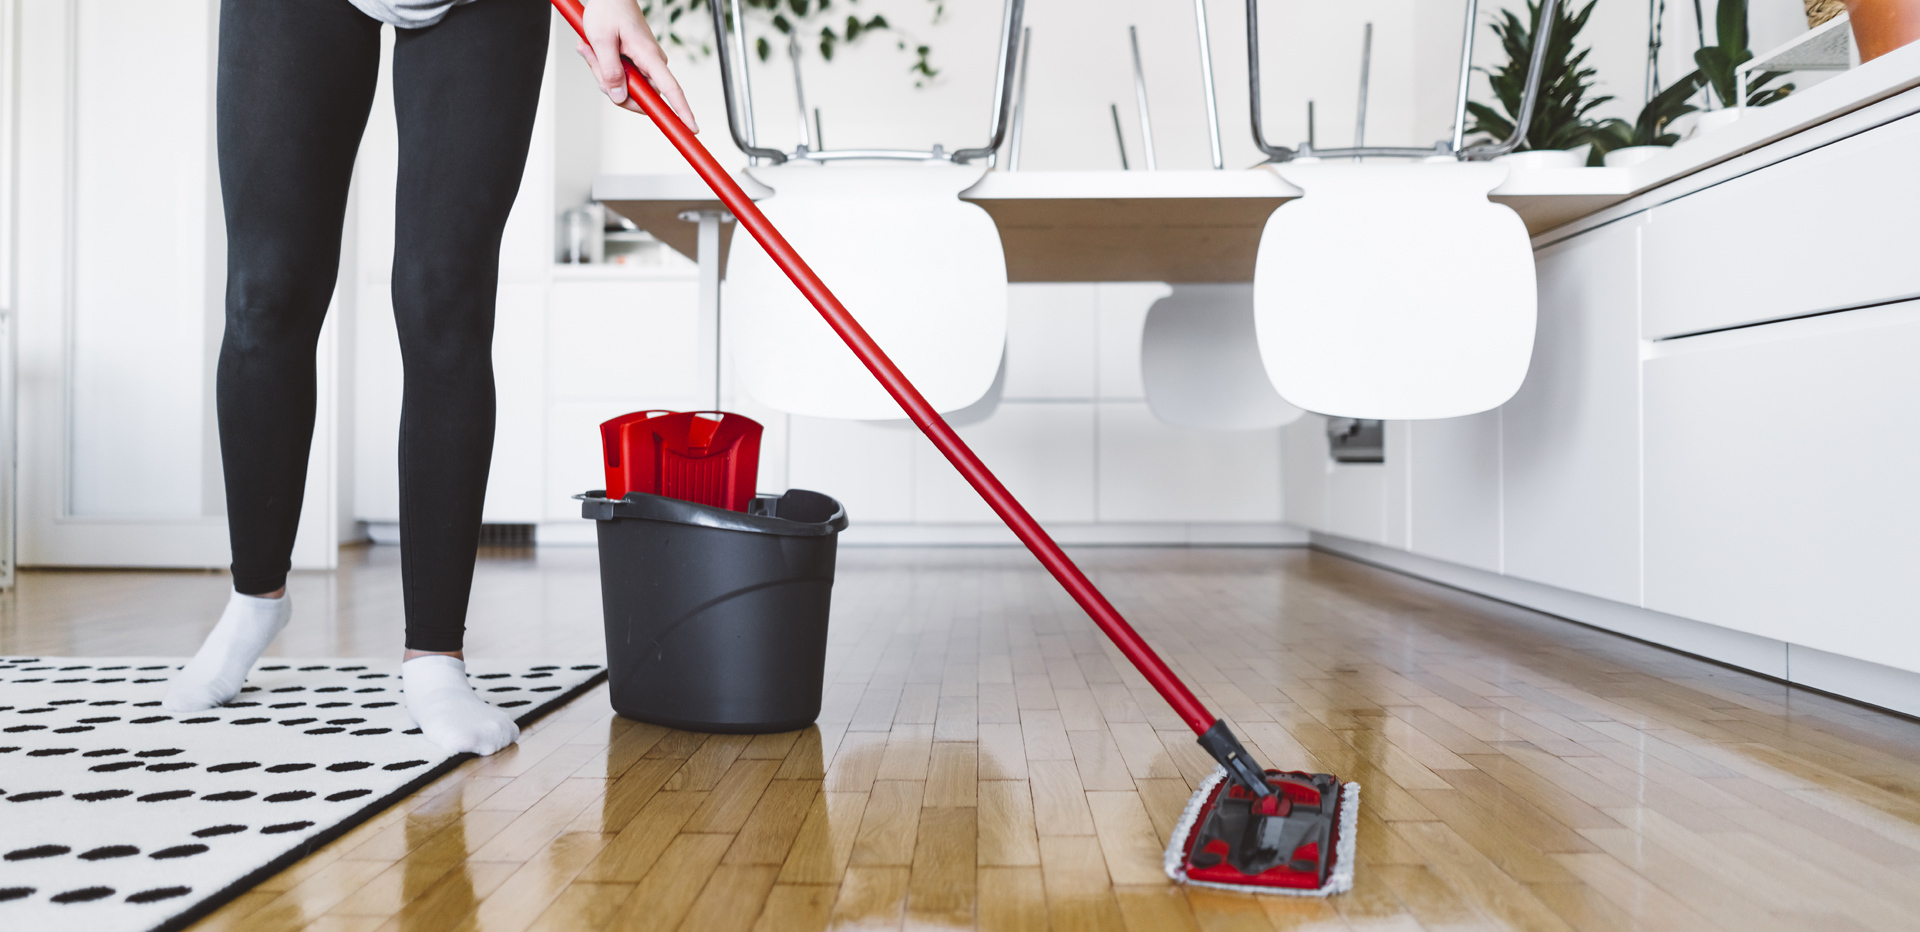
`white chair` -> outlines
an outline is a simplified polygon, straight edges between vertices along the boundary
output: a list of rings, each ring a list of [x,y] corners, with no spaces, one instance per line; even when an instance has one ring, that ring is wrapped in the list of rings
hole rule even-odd
[[[1376,419],[1450,418],[1489,410],[1513,396],[1526,376],[1534,339],[1536,311],[1535,273],[1529,236],[1515,212],[1485,198],[1508,174],[1504,165],[1462,162],[1384,166],[1293,162],[1274,169],[1306,193],[1270,216],[1256,256],[1254,315],[1260,355],[1279,395],[1300,408],[1335,416]]]
[[[816,124],[807,126],[806,140],[791,153],[757,146],[748,83],[737,98],[731,52],[747,48],[736,1],[731,38],[718,1],[710,2],[731,138],[745,154],[768,163],[747,169],[752,178],[774,191],[758,205],[937,411],[959,411],[980,402],[989,411],[1006,341],[1007,281],[1004,252],[996,225],[984,210],[957,197],[981,179],[1007,133],[1015,39],[1019,34],[1025,0],[1005,0],[990,135],[986,146],[949,152],[937,145],[926,151],[882,149],[820,150]],[[782,412],[825,418],[880,420],[903,418],[904,412],[751,237],[735,235],[729,248],[726,309],[739,383],[756,400]],[[801,113],[807,112],[797,64],[795,78]]]
[[[776,192],[758,205],[938,411],[965,408],[984,397],[995,380],[1006,339],[1007,302],[1005,257],[996,226],[984,210],[957,197],[984,174],[985,166],[932,162],[886,166],[793,162],[749,169],[749,174]],[[817,417],[879,419],[903,417],[900,408],[751,237],[735,236],[731,242],[725,298],[739,380],[750,396],[777,410]]]
[[[1274,171],[1305,193],[1270,216],[1257,253],[1254,281],[1254,316],[1260,353],[1275,388],[1290,403],[1321,414],[1367,419],[1426,419],[1464,416],[1502,405],[1523,383],[1530,359],[1538,308],[1529,233],[1515,212],[1486,198],[1507,176],[1508,166],[1485,162],[1511,152],[1527,137],[1559,0],[1543,0],[1520,115],[1507,140],[1465,148],[1465,115],[1478,3],[1467,0],[1453,135],[1427,149],[1365,146],[1319,150],[1310,141],[1292,149],[1271,145],[1264,138],[1261,120],[1257,1],[1247,0],[1250,96],[1255,144],[1269,156]],[[1362,164],[1360,158],[1420,159],[1412,163]],[[1361,92],[1363,113],[1367,79],[1363,66]]]
[[[1246,284],[1174,284],[1171,293],[1154,304],[1146,316],[1141,341],[1141,370],[1148,406],[1158,420],[1176,426],[1229,431],[1255,430],[1284,426],[1304,413],[1277,394],[1256,343],[1253,286]]]

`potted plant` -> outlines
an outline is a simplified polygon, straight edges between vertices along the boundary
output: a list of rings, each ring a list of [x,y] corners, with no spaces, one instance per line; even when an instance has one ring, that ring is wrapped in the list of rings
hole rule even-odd
[[[1689,101],[1705,84],[1705,77],[1696,69],[1673,85],[1661,91],[1646,103],[1633,124],[1617,118],[1602,121],[1589,133],[1593,145],[1607,167],[1626,167],[1643,161],[1680,140],[1679,134],[1670,130],[1679,117],[1697,110]]]
[[[1612,97],[1587,95],[1593,88],[1596,71],[1585,63],[1591,49],[1574,50],[1575,39],[1586,24],[1598,0],[1591,0],[1576,12],[1567,4],[1559,4],[1542,67],[1543,73],[1532,122],[1518,150],[1538,152],[1558,151],[1571,153],[1566,159],[1574,166],[1581,164],[1575,150],[1592,142],[1591,134],[1599,124],[1588,115]],[[1528,0],[1526,20],[1505,9],[1491,26],[1508,60],[1496,68],[1479,70],[1486,74],[1503,113],[1484,103],[1470,101],[1467,106],[1474,120],[1467,130],[1501,140],[1509,136],[1519,116],[1541,5],[1540,0]],[[1586,164],[1600,165],[1597,147],[1590,151]]]
[[[1920,0],[1846,0],[1845,4],[1862,62],[1869,61],[1920,38]]]
[[[1748,107],[1766,106],[1793,93],[1794,85],[1767,86],[1787,73],[1771,71],[1751,76],[1745,89],[1738,88],[1738,69],[1754,57],[1748,45],[1748,0],[1718,0],[1716,11],[1716,45],[1698,49],[1693,58],[1722,109],[1704,114],[1697,125],[1697,132],[1705,132],[1736,120],[1742,94]]]

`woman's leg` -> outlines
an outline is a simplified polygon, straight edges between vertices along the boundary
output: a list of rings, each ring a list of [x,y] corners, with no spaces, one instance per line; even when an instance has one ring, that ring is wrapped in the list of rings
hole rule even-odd
[[[493,322],[502,232],[522,178],[539,94],[551,14],[544,0],[483,0],[455,7],[433,27],[397,32],[393,71],[400,148],[392,297],[405,372],[399,449],[403,588],[409,653],[456,654],[461,650],[493,440],[495,407],[491,360]],[[474,697],[456,656],[424,656],[404,663],[409,710],[428,737],[450,750],[490,753],[518,737],[510,716]]]
[[[171,683],[166,704],[184,710],[217,706],[238,693],[252,664],[288,619],[290,604],[271,597],[284,587],[301,504],[315,412],[315,346],[336,280],[347,196],[355,156],[373,98],[379,63],[379,24],[341,0],[224,0],[221,6],[216,109],[218,156],[228,244],[225,333],[218,362],[217,403],[233,559],[234,598],[199,653]]]
[[[543,0],[485,0],[455,7],[435,27],[398,31],[393,68],[399,147],[393,299],[405,374],[399,449],[406,645],[411,651],[460,651],[492,449],[495,409],[491,354],[501,235],[523,174],[541,82],[551,13]]]

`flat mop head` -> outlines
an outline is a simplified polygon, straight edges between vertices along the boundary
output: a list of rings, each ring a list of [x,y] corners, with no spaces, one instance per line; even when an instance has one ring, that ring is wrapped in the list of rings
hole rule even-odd
[[[1177,826],[1165,855],[1165,870],[1175,881],[1246,892],[1317,896],[1346,891],[1352,887],[1359,784],[1341,782],[1333,775],[1267,770],[1264,775],[1273,795],[1259,797],[1228,777],[1223,767],[1201,784]]]

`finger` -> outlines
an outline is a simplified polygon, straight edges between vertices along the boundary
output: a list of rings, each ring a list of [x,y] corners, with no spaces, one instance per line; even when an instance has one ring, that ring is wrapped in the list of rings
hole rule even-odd
[[[669,70],[663,66],[645,72],[650,82],[667,102],[671,108],[689,128],[694,134],[699,132],[697,121],[693,115],[683,91]]]
[[[682,90],[670,73],[663,69],[653,83],[674,111],[688,126],[691,131],[696,134],[700,132],[697,121]]]
[[[691,131],[698,133],[698,126],[683,91],[666,65],[665,56],[656,44],[648,43],[647,47],[637,48],[633,46],[628,46],[628,56],[634,60],[637,67]]]
[[[621,63],[621,45],[619,32],[610,29],[603,32],[591,29],[587,38],[595,57],[594,68],[597,79],[611,100],[617,103],[626,101],[626,93],[624,69]]]

